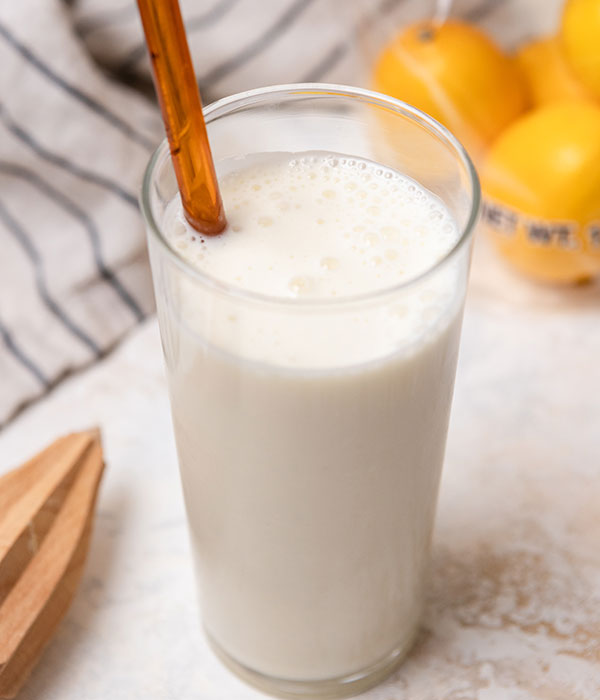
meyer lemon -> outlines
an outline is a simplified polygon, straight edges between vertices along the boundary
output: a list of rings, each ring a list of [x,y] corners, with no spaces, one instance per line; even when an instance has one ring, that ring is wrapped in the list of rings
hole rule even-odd
[[[593,93],[596,97],[600,97],[600,0],[567,0],[562,17],[561,36],[567,58],[575,74]]]
[[[600,121],[600,106],[590,101],[572,101],[551,104],[539,108],[520,118],[503,133],[491,148],[481,172],[485,201],[483,220],[502,254],[524,273],[540,281],[569,283],[586,280],[600,272]]]
[[[407,102],[431,115],[453,132],[477,161],[488,146],[505,127],[527,108],[527,94],[524,80],[514,63],[484,33],[472,26],[458,21],[449,21],[439,25],[431,21],[409,25],[386,46],[377,59],[373,76],[374,89]]]
[[[588,98],[592,99],[593,95],[575,76],[566,59],[562,45],[558,37],[549,37],[533,41],[522,46],[515,55],[515,60],[526,80],[532,104],[537,106],[547,103],[567,99]]]

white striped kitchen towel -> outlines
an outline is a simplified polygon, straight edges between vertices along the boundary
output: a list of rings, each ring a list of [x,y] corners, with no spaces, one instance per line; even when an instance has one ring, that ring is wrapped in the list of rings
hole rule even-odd
[[[69,7],[60,0],[0,1],[0,233],[0,424],[4,423],[22,406],[44,393],[66,374],[103,356],[125,332],[152,310],[152,296],[137,204],[137,187],[144,165],[162,132],[156,108],[147,100],[105,78],[73,32]]]
[[[104,356],[124,334],[154,309],[142,225],[136,197],[146,162],[164,133],[149,85],[148,65],[135,0],[4,0],[0,1],[0,305],[0,426],[71,372]],[[356,38],[391,32],[400,20],[430,10],[434,0],[182,0],[182,6],[204,102],[232,92],[272,83],[303,81],[360,82],[357,57],[362,47]],[[461,0],[461,9],[498,6],[500,0]]]

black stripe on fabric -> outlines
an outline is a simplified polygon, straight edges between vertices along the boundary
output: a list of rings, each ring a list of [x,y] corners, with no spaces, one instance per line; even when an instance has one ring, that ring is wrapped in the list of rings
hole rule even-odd
[[[46,149],[8,115],[4,106],[0,102],[0,118],[10,133],[30,148],[41,158],[65,170],[71,174],[81,179],[98,185],[118,196],[124,201],[137,209],[138,204],[135,196],[125,190],[117,183],[108,178],[83,168],[63,157]]]
[[[349,48],[349,41],[342,41],[334,46],[315,67],[312,68],[299,82],[320,82],[324,76],[340,62],[348,52]]]
[[[209,10],[204,13],[195,16],[186,21],[185,24],[188,36],[199,30],[203,30],[211,26],[222,18],[240,0],[222,0]],[[129,73],[141,58],[145,55],[147,50],[145,42],[141,42],[133,47],[125,56],[122,61],[116,69],[116,73]]]
[[[50,382],[42,371],[15,342],[11,332],[0,320],[0,335],[6,347],[13,357],[36,378],[41,385],[46,389],[50,387]]]
[[[0,201],[0,219],[19,243],[32,264],[38,293],[48,308],[61,322],[65,327],[98,357],[101,353],[100,349],[93,339],[75,323],[51,296],[46,284],[41,256],[26,232],[20,225],[9,213]]]
[[[378,7],[377,13],[374,15],[370,16],[371,21],[377,14],[384,15],[386,15],[390,12],[397,7],[401,0],[383,0]]]
[[[262,35],[252,42],[241,51],[212,69],[198,80],[200,90],[204,91],[208,89],[214,84],[233,72],[249,60],[255,57],[266,49],[283,34],[308,7],[315,0],[295,0],[277,20]]]
[[[75,23],[74,27],[76,32],[82,37],[99,29],[113,25],[118,23],[124,19],[128,20],[130,15],[135,17],[136,3],[132,0],[127,5],[117,8],[113,8],[105,10],[101,10],[93,14],[82,18]]]
[[[372,23],[376,21],[379,16],[385,16],[398,6],[400,0],[384,0],[380,4],[376,12],[365,16],[354,29],[350,38],[339,42],[325,55],[321,61],[306,74],[301,80],[301,82],[317,82],[322,81],[325,76],[339,64],[341,60],[345,57],[353,44],[362,32],[367,31]]]
[[[469,22],[477,22],[488,17],[493,12],[502,4],[497,0],[482,0],[481,4],[473,8],[462,15],[463,19]]]
[[[218,21],[237,4],[238,0],[222,0],[205,13],[191,17],[186,23],[186,28],[189,33],[192,33],[199,30],[203,30],[211,26]]]
[[[58,87],[77,100],[129,138],[149,150],[153,150],[156,144],[108,109],[95,99],[69,83],[52,69],[14,36],[7,27],[0,23],[0,36],[31,65]]]
[[[101,239],[95,224],[85,211],[62,193],[44,180],[36,173],[22,166],[0,160],[0,171],[22,179],[34,186],[81,223],[88,234],[91,245],[96,266],[101,276],[113,289],[133,314],[137,321],[142,321],[146,316],[136,301],[124,287],[104,261],[101,249]]]

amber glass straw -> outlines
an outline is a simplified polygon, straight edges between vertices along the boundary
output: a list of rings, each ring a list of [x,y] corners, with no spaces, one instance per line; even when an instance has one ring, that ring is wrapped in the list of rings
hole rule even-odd
[[[202,111],[202,107],[179,5],[177,0],[137,0],[152,65],[154,80],[169,143],[171,155],[186,218],[195,229],[207,235],[219,234],[227,225]]]

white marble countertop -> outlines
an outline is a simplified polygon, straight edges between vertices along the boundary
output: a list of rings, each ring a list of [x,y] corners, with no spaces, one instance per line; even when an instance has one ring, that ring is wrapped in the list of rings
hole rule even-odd
[[[363,696],[369,700],[589,700],[600,698],[600,291],[599,286],[560,291],[535,288],[515,278],[480,244],[474,263],[432,559],[428,604],[420,639],[404,665],[388,682]],[[198,623],[188,546],[156,323],[152,320],[135,332],[104,362],[64,382],[51,395],[16,419],[0,436],[0,471],[15,465],[61,434],[98,424],[102,428],[107,465],[86,572],[73,605],[20,697],[24,700],[255,700],[264,697],[232,677],[209,652]]]

